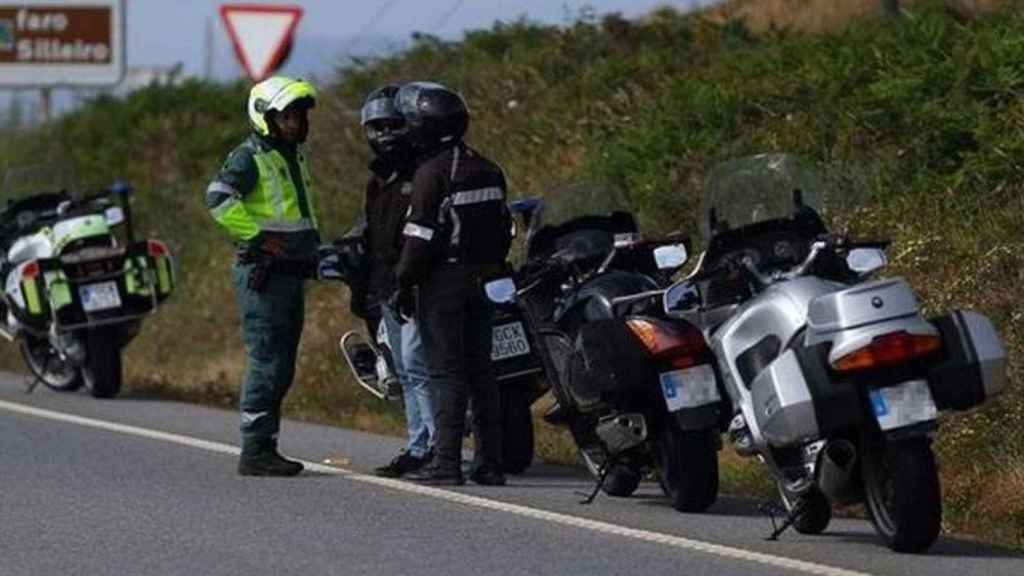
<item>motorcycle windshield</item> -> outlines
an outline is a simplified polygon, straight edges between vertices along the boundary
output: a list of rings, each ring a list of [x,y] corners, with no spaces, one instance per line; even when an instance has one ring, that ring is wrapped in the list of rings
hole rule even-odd
[[[763,154],[728,161],[715,167],[707,179],[703,196],[701,220],[702,236],[706,247],[715,235],[767,222],[792,219],[809,209],[820,215],[824,204],[824,184],[818,175],[795,157],[787,154]]]
[[[548,255],[556,251],[569,252],[574,258],[585,258],[607,254],[612,248],[615,234],[637,233],[637,226],[626,194],[612,186],[588,183],[577,183],[550,190],[534,208],[530,217],[527,235],[527,251],[530,258]]]
[[[77,179],[72,165],[64,162],[52,162],[40,164],[9,167],[4,175],[3,182],[0,186],[0,198],[5,206],[32,196],[72,194],[78,190]]]

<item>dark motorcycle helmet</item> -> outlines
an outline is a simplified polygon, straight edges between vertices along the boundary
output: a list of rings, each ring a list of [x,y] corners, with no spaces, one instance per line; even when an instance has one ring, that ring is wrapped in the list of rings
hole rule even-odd
[[[389,84],[373,90],[366,98],[361,110],[361,124],[364,129],[367,142],[375,155],[382,158],[394,155],[398,152],[402,142],[402,131],[405,125],[404,116],[395,108],[395,97],[399,89],[398,85]]]
[[[395,98],[395,107],[405,120],[405,138],[409,145],[419,151],[427,151],[457,142],[462,139],[468,127],[469,113],[464,99],[456,92],[440,84],[432,82],[411,82],[401,86]]]

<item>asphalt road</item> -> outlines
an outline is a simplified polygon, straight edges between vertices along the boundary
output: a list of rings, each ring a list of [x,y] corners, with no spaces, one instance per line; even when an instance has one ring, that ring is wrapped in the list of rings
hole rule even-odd
[[[591,485],[577,470],[537,465],[502,488],[468,486],[448,491],[367,476],[364,472],[390,458],[400,446],[399,440],[323,426],[286,421],[281,440],[284,453],[308,461],[310,470],[290,480],[236,477],[236,414],[185,404],[130,397],[100,402],[80,393],[58,394],[42,389],[26,396],[23,377],[0,373],[0,576],[73,574],[122,575],[159,574],[414,574],[479,575],[504,574],[631,574],[732,575],[769,574],[991,576],[1024,574],[1024,556],[984,545],[943,538],[926,555],[898,556],[879,544],[866,520],[837,519],[824,535],[812,537],[789,532],[778,542],[764,541],[770,523],[756,511],[756,503],[724,496],[706,515],[676,513],[661,498],[657,486],[645,485],[633,499],[599,498],[592,506],[579,505],[579,494]],[[344,469],[320,464],[327,459],[351,461]]]

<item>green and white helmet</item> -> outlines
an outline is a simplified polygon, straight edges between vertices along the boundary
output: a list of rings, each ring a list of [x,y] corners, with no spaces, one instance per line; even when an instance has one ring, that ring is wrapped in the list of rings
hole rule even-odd
[[[258,83],[250,90],[247,109],[250,122],[254,130],[262,136],[267,136],[271,133],[265,116],[270,110],[282,111],[289,105],[301,99],[309,99],[311,106],[315,104],[317,93],[313,85],[303,80],[279,76],[274,76]]]

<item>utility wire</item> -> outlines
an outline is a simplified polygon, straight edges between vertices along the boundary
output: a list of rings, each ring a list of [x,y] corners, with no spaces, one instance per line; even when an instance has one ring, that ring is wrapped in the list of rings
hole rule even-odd
[[[386,15],[400,0],[389,0],[379,8],[363,26],[356,35],[351,38],[346,44],[343,50],[344,54],[351,56],[351,51],[359,40],[360,40],[380,22]]]
[[[452,6],[444,13],[432,27],[435,35],[449,22],[449,21],[458,11],[464,3],[464,0],[456,0]]]

